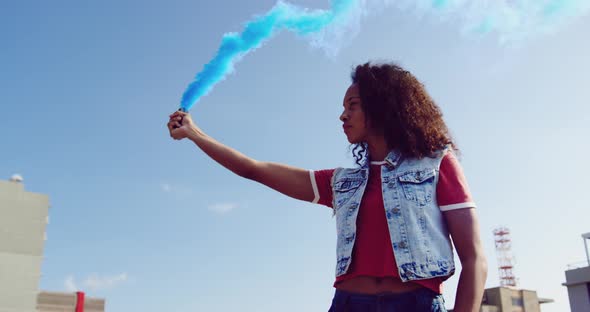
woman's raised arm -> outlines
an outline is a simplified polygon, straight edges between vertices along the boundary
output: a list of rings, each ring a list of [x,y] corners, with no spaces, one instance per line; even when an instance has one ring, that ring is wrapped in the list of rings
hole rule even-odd
[[[226,168],[238,175],[245,178],[256,181],[284,194],[293,198],[306,201],[312,201],[314,198],[314,193],[311,182],[309,171],[294,167],[276,163],[257,161],[241,153],[234,149],[224,145],[206,134],[198,127],[193,122],[190,114],[178,111],[171,115],[168,124],[168,128],[170,132],[170,136],[176,140],[179,140],[187,138],[194,142],[201,150],[214,160]]]

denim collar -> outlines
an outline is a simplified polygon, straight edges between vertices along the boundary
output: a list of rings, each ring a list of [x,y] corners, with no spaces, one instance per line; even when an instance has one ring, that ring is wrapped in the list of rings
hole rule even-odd
[[[393,168],[397,167],[401,161],[402,157],[401,153],[399,151],[395,150],[391,150],[388,154],[384,160],[387,164],[388,167]],[[370,160],[370,156],[367,150],[367,154],[364,158],[361,164],[361,169],[368,169],[371,161]]]
[[[398,166],[402,159],[402,154],[397,150],[391,150],[385,160],[391,168],[394,168]]]

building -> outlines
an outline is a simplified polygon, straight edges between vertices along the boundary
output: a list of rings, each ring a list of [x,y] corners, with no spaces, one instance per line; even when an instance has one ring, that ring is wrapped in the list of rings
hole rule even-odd
[[[38,288],[40,279],[46,226],[48,222],[49,199],[47,195],[33,193],[25,191],[21,176],[14,175],[10,181],[0,181],[0,312],[32,312],[36,310]]]
[[[498,287],[494,288],[485,289],[480,312],[541,312],[540,304],[554,302],[550,299],[538,298],[536,291],[516,289],[511,287]]]
[[[590,240],[590,232],[582,235],[583,238],[587,261],[586,262],[570,265],[568,269],[565,273],[566,277],[566,282],[561,285],[567,286],[571,312],[590,312],[590,254],[589,256],[587,241]]]
[[[15,175],[8,181],[0,181],[0,312],[104,312],[105,306],[105,300],[96,298],[84,298],[84,293],[64,293],[39,291],[39,285],[44,247],[46,227],[48,223],[49,199],[47,195],[29,192],[25,191],[21,176]]]
[[[538,297],[536,291],[518,289],[511,287],[497,287],[485,289],[480,310],[480,312],[541,312],[540,304],[554,302],[554,300],[541,298]],[[449,310],[447,311],[451,312],[454,310]]]
[[[37,312],[105,312],[105,299],[89,298],[85,298],[84,292],[71,293],[51,292],[41,291],[37,297]]]

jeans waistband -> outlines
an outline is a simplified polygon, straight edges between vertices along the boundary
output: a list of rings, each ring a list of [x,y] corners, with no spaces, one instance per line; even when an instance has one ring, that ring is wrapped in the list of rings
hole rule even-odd
[[[423,288],[403,293],[390,293],[368,294],[355,293],[342,290],[336,289],[334,298],[339,301],[343,300],[349,302],[378,302],[394,300],[402,300],[411,298],[428,297],[433,297],[439,295],[431,290],[426,288]]]

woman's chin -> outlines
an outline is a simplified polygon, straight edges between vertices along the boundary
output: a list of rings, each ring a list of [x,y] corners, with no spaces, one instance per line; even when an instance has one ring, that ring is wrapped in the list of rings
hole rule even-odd
[[[359,140],[356,138],[351,137],[347,137],[348,142],[351,144],[356,144],[361,143],[361,140]]]

